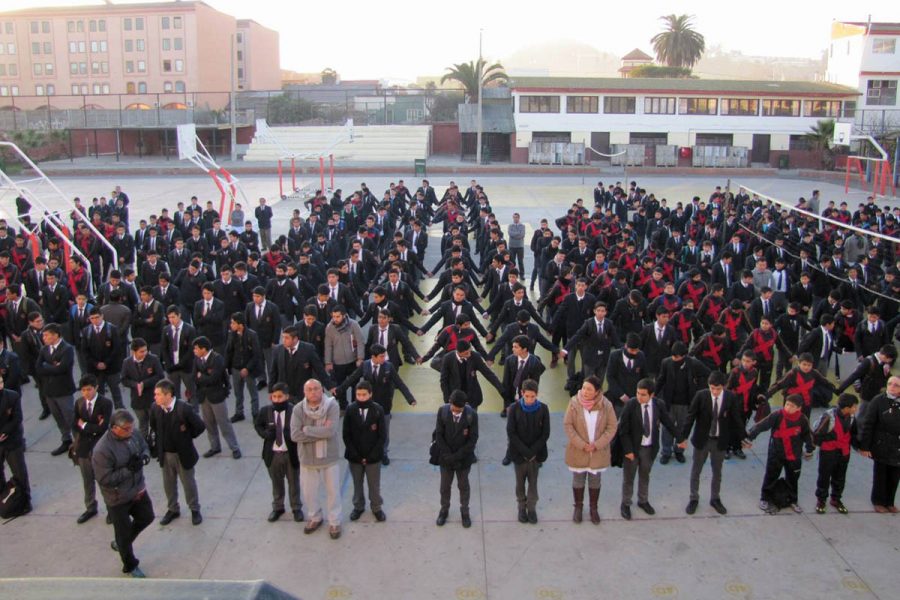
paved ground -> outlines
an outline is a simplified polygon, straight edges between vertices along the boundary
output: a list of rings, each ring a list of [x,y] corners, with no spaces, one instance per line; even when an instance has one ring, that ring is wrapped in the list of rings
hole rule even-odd
[[[622,471],[615,468],[604,474],[600,526],[571,524],[570,476],[563,463],[563,368],[547,372],[542,387],[553,414],[550,459],[541,472],[540,524],[527,526],[516,523],[512,470],[499,465],[505,449],[504,421],[497,415],[501,400],[490,390],[481,415],[480,461],[472,470],[474,527],[464,531],[455,508],[443,530],[436,527],[438,472],[426,462],[434,412],[441,402],[435,372],[426,367],[404,367],[401,373],[420,401],[414,410],[399,408],[392,430],[392,463],[382,474],[387,522],[379,525],[368,512],[359,522],[346,524],[343,538],[334,543],[324,531],[304,537],[301,525],[286,520],[272,525],[264,521],[270,509],[270,484],[260,457],[260,442],[247,421],[236,426],[245,458],[237,461],[222,456],[202,461],[197,469],[205,523],[193,528],[185,517],[164,528],[154,523],[136,543],[143,569],[152,577],[198,579],[265,579],[303,598],[575,599],[618,598],[895,598],[900,519],[873,513],[868,501],[871,463],[853,455],[845,498],[851,515],[813,515],[815,462],[805,463],[800,499],[806,514],[763,515],[757,508],[767,437],[760,438],[747,461],[731,461],[725,468],[723,499],[730,513],[723,519],[708,506],[708,470],[701,484],[701,506],[694,518],[685,516],[689,465],[655,465],[650,494],[658,514],[651,519],[636,509],[634,522],[624,522],[618,515]],[[51,420],[38,422],[38,398],[29,386],[24,399],[29,466],[34,493],[35,513],[0,526],[0,540],[15,540],[15,546],[0,544],[0,577],[119,577],[119,559],[107,549],[112,530],[100,518],[78,527],[74,520],[82,510],[79,474],[67,459],[48,455],[59,439]],[[503,223],[517,209],[528,223],[559,215],[576,196],[589,197],[593,182],[571,177],[493,177],[481,179]],[[120,183],[134,200],[133,219],[195,194],[207,199],[212,184],[202,177],[56,180],[66,193],[86,197]],[[708,194],[720,179],[642,178],[642,185],[671,201]],[[812,189],[810,181],[756,180],[747,185],[792,200]],[[153,463],[147,470],[150,491],[160,516],[165,507],[159,470]],[[277,181],[247,176],[248,195],[270,194]],[[338,181],[346,191],[364,179],[374,191],[384,188],[391,176]],[[818,183],[825,199],[843,198],[843,189]],[[350,484],[345,475],[345,515],[350,511]],[[431,343],[431,334],[414,341],[422,352]],[[288,203],[276,207],[277,218],[293,207]],[[197,441],[201,453],[209,447],[204,436]],[[433,246],[425,263],[437,262]]]

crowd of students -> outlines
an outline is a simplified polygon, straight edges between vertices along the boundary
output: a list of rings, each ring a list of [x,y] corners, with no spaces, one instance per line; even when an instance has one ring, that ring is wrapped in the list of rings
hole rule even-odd
[[[386,520],[380,493],[380,468],[389,465],[390,423],[395,389],[411,404],[418,402],[398,372],[403,363],[428,363],[439,375],[443,405],[438,412],[430,459],[441,471],[439,526],[448,520],[451,484],[457,480],[463,526],[470,526],[468,474],[475,457],[482,377],[501,395],[509,442],[503,465],[514,463],[519,522],[537,523],[537,483],[552,420],[539,383],[546,366],[534,351],[538,343],[567,368],[566,463],[573,474],[574,521],[581,522],[586,488],[591,522],[597,523],[601,472],[613,465],[624,467],[621,515],[630,520],[634,478],[638,477],[638,507],[654,515],[647,491],[653,463],[685,462],[688,439],[693,445],[688,514],[698,510],[699,477],[708,458],[713,470],[710,506],[726,514],[719,492],[723,461],[736,457],[763,431],[772,430],[760,508],[771,513],[788,506],[800,512],[796,490],[802,458],[820,446],[816,512],[826,512],[826,502],[846,513],[841,497],[851,446],[874,459],[872,502],[877,512],[898,512],[893,500],[900,474],[900,380],[892,377],[900,293],[899,210],[881,209],[871,197],[852,215],[844,203],[818,211],[818,192],[792,210],[754,196],[722,190],[673,206],[636,185],[597,185],[591,207],[579,199],[552,225],[544,218],[530,240],[517,212],[504,230],[476,181],[463,191],[451,182],[440,197],[426,179],[414,193],[400,181],[378,198],[363,184],[348,197],[315,195],[305,218],[295,209],[287,230],[272,238],[273,209],[262,198],[249,220],[240,206],[225,218],[196,200],[150,216],[131,231],[128,196],[121,190],[34,226],[20,205],[22,231],[0,223],[1,340],[0,373],[3,382],[0,455],[25,498],[21,513],[31,510],[20,393],[33,380],[41,403],[40,420],[53,416],[62,440],[52,455],[69,454],[80,469],[86,498],[79,525],[98,515],[95,481],[103,494],[125,572],[141,576],[131,543],[154,516],[141,471],[153,454],[161,466],[167,503],[163,526],[180,517],[179,481],[195,524],[203,523],[194,469],[200,458],[194,440],[207,432],[206,459],[221,453],[223,437],[234,460],[243,457],[234,428],[250,414],[274,488],[270,522],[285,514],[285,481],[292,516],[311,534],[327,520],[331,538],[341,537],[340,452],[348,463],[354,486],[352,521],[363,515],[367,496],[376,521]],[[423,335],[439,325],[432,347],[421,356],[408,336]],[[859,365],[841,381],[837,354],[855,353]],[[432,269],[425,265],[428,244],[439,244],[440,258]],[[771,410],[769,398],[783,390],[785,407]],[[525,247],[533,254],[533,269],[526,279]],[[827,408],[811,426],[811,409]],[[122,387],[130,391],[130,412],[125,409]],[[419,283],[437,278],[427,295]],[[492,368],[500,354],[501,376]],[[538,285],[537,303],[527,297]]]

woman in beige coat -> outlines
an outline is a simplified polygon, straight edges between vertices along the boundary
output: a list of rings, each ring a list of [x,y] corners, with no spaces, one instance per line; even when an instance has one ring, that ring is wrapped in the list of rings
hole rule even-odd
[[[586,379],[576,396],[571,399],[564,417],[564,427],[568,440],[565,457],[565,461],[573,475],[574,514],[573,521],[577,523],[582,522],[584,491],[586,481],[589,491],[589,504],[591,523],[599,524],[598,504],[601,482],[601,473],[610,466],[611,459],[610,444],[617,430],[617,419],[611,402],[604,397],[601,391],[601,381],[597,376],[591,376]]]

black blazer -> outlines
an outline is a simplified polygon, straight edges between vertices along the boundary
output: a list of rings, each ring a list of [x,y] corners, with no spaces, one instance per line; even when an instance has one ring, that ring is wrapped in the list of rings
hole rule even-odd
[[[596,319],[592,316],[584,321],[582,325],[574,335],[570,337],[565,350],[570,354],[579,349],[581,353],[583,363],[591,368],[607,363],[613,348],[620,346],[620,342],[617,333],[616,328],[611,319],[605,317],[602,327],[602,335],[598,331]]]
[[[286,347],[279,345],[274,348],[272,354],[272,363],[269,367],[268,378],[268,388],[270,392],[275,383],[286,383],[289,388],[292,402],[299,402],[303,397],[303,388],[307,380],[316,377],[327,390],[333,387],[330,376],[326,372],[321,358],[312,345],[301,341],[296,352],[292,357]]]
[[[505,360],[502,380],[503,396],[506,404],[510,404],[514,402],[518,399],[518,390],[515,385],[515,381],[518,370],[519,357],[511,353]],[[524,372],[521,377],[520,384],[529,378],[539,383],[541,376],[546,369],[539,357],[532,353],[530,353],[523,368]]]
[[[398,347],[402,346],[403,350],[403,356],[411,363],[419,358],[419,354],[406,333],[400,325],[393,323],[388,325],[387,334],[387,347],[388,361],[398,368],[404,363]],[[366,354],[367,358],[371,356],[371,346],[379,342],[380,329],[376,322],[368,330],[366,344]]]
[[[31,298],[20,298],[18,309],[15,313],[12,309],[13,305],[12,301],[5,302],[6,314],[6,331],[10,334],[20,336],[28,327],[27,315],[33,312],[41,312],[40,306]]]
[[[21,405],[21,396],[16,392],[9,389],[3,389],[0,393],[0,433],[4,434],[8,437],[0,442],[0,449],[8,451],[19,449],[23,445],[24,439],[23,416]]]
[[[275,411],[272,403],[261,407],[259,413],[254,421],[254,426],[258,434],[263,440],[262,458],[266,466],[270,467],[274,454],[273,445],[276,439],[276,432]],[[295,468],[299,468],[299,459],[296,442],[291,439],[291,422],[293,406],[290,402],[286,402],[286,407],[283,413],[283,437],[291,465]]]
[[[362,379],[373,384],[373,400],[382,407],[385,414],[391,414],[393,398],[395,389],[399,389],[410,405],[416,400],[408,387],[399,376],[397,369],[390,361],[386,361],[379,367],[377,379],[374,375],[374,366],[369,358],[351,373],[337,388],[335,394],[336,398],[344,398],[346,391],[354,386]]]
[[[732,436],[745,431],[739,398],[727,390],[723,391],[718,414],[716,418],[712,413],[712,398],[711,393],[708,389],[699,391],[693,398],[688,410],[688,415],[679,439],[683,440],[690,437],[693,446],[698,449],[703,449],[708,441],[713,417],[718,419],[718,449],[723,451],[732,445]]]
[[[655,393],[670,407],[674,405],[688,405],[700,386],[704,383],[711,371],[699,360],[690,356],[686,356],[683,361],[677,363],[670,357],[663,360],[656,380]],[[676,396],[676,383],[683,378],[687,382],[687,396]]]
[[[88,324],[82,331],[81,337],[82,343],[82,350],[85,356],[87,371],[95,375],[120,373],[125,351],[122,346],[122,337],[116,326],[107,321],[102,326],[100,333],[96,332],[93,324]],[[106,370],[99,370],[96,365],[102,362],[106,365]]]
[[[92,412],[89,416],[86,409],[87,403],[83,396],[79,396],[75,401],[72,428],[75,446],[75,453],[78,458],[89,458],[94,446],[108,429],[110,420],[113,410],[113,402],[109,399],[98,394],[95,398]],[[84,428],[80,428],[77,424],[79,420],[85,421]]]
[[[171,282],[167,287],[164,294],[159,284],[152,288],[152,294],[155,299],[161,303],[164,309],[166,309],[170,306],[174,305],[178,306],[180,299],[180,289],[173,284]]]
[[[280,342],[280,337],[282,325],[280,312],[277,306],[273,302],[266,301],[260,320],[256,316],[256,307],[255,303],[251,301],[245,306],[245,318],[247,327],[254,330],[257,334],[261,349],[269,348]]]
[[[611,352],[606,374],[608,387],[606,395],[615,406],[621,407],[623,402],[621,396],[626,395],[630,398],[636,394],[637,384],[645,375],[645,357],[643,352],[639,351],[637,355],[632,358],[632,368],[628,369],[623,358],[624,349],[618,349]]]
[[[142,338],[149,344],[158,344],[161,340],[162,330],[165,323],[165,308],[160,302],[154,299],[147,307],[142,301],[136,306],[133,312],[131,331],[132,331],[132,338]]]
[[[194,445],[193,440],[202,434],[206,429],[204,422],[191,406],[180,400],[176,400],[173,409],[177,429],[175,433],[175,445],[181,466],[185,469],[192,469],[200,458]],[[150,410],[150,425],[151,437],[156,439],[157,458],[161,466],[164,466],[165,454],[163,450],[163,441],[168,434],[166,413],[160,406],[153,404]]]
[[[197,336],[206,336],[214,347],[221,346],[225,341],[225,330],[226,316],[224,303],[217,298],[213,298],[210,308],[204,317],[203,310],[205,301],[201,299],[194,304],[192,322],[197,331]]]
[[[126,358],[122,365],[122,371],[121,384],[131,390],[131,405],[133,409],[148,410],[154,402],[154,386],[165,377],[165,373],[158,357],[149,352],[139,367],[133,356]],[[143,383],[143,389],[141,394],[137,393],[137,383]]]
[[[807,352],[811,353],[815,362],[821,358],[824,342],[824,335],[821,327],[818,327],[805,334],[801,339],[798,350],[798,355]],[[834,330],[828,333],[831,340],[831,346],[827,351],[826,358],[830,358],[832,354],[836,349],[835,345],[837,336]]]
[[[502,383],[487,365],[481,355],[474,351],[466,361],[464,369],[457,357],[457,353],[453,351],[446,354],[442,359],[440,375],[440,381],[444,402],[448,404],[450,395],[455,390],[462,390],[467,393],[469,406],[476,408],[483,402],[483,394],[477,376],[478,371],[495,387],[500,395],[504,396]]]
[[[508,444],[507,455],[512,462],[519,464],[533,460],[539,463],[546,461],[548,456],[547,442],[550,435],[550,416],[548,406],[543,403],[534,413],[526,413],[517,401],[509,407],[507,415],[507,430]]]
[[[622,454],[636,453],[640,448],[643,436],[643,407],[636,398],[631,398],[625,405],[619,417],[617,435],[622,447]],[[653,397],[650,402],[652,405],[651,440],[652,455],[655,459],[660,445],[660,423],[675,437],[679,439],[679,432],[664,403]]]
[[[4,348],[0,353],[0,374],[3,378],[3,387],[14,391],[21,394],[21,385],[24,383],[25,375],[22,369],[21,361],[17,353],[12,350]]]
[[[565,297],[556,312],[551,326],[553,331],[564,333],[568,336],[572,336],[578,331],[585,321],[593,316],[593,308],[597,298],[592,294],[586,292],[580,302],[574,292],[572,292]]]
[[[265,364],[257,335],[252,329],[245,327],[243,334],[239,335],[233,331],[229,331],[224,352],[226,368],[230,371],[246,368],[252,377],[257,377],[265,374]],[[239,364],[236,355],[237,348],[241,350],[243,361]]]
[[[198,402],[208,401],[212,404],[223,403],[230,393],[230,379],[225,368],[225,361],[223,356],[212,350],[208,355],[204,365],[203,359],[194,356],[192,376],[194,378]]]
[[[192,370],[193,360],[192,344],[196,336],[196,331],[193,326],[183,321],[181,327],[181,333],[178,340],[179,359],[177,363],[173,363],[173,333],[174,329],[171,325],[167,325],[164,329],[161,341],[160,359],[167,372],[188,371]]]
[[[471,406],[465,406],[457,424],[454,420],[449,405],[438,408],[436,427],[434,433],[434,442],[437,449],[437,455],[441,467],[455,470],[467,468],[473,464],[475,457],[474,451],[478,438],[478,416],[476,410]]]
[[[55,351],[52,354],[50,346],[43,346],[39,351],[35,367],[35,373],[41,380],[40,388],[42,393],[47,397],[60,397],[73,395],[76,389],[73,377],[73,371],[75,359],[74,347],[60,338]]]
[[[368,400],[364,407],[355,401],[349,404],[344,416],[342,428],[342,435],[345,448],[344,456],[350,463],[360,463],[364,458],[368,464],[376,464],[381,461],[384,454],[385,428],[385,412],[378,403]],[[362,419],[361,408],[366,408],[365,420]]]

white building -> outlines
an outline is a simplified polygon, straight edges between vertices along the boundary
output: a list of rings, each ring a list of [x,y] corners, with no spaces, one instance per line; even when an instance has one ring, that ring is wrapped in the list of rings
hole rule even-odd
[[[510,81],[516,130],[511,156],[512,162],[528,162],[532,142],[547,142],[584,144],[605,153],[617,145],[645,145],[649,155],[643,164],[655,165],[655,158],[649,154],[656,146],[692,147],[701,146],[728,146],[747,149],[749,162],[778,165],[781,155],[790,153],[792,167],[804,157],[793,152],[809,152],[805,135],[819,120],[829,118],[844,120],[845,110],[855,109],[858,95],[856,87],[820,82],[791,82],[684,79],[578,78],[537,78],[519,77]],[[679,165],[690,165],[690,154],[680,154]]]
[[[875,23],[834,21],[832,25],[830,45],[828,51],[827,81],[856,88],[860,93],[856,115],[856,123],[868,133],[878,134],[900,127],[900,105],[898,101],[898,82],[900,75],[900,23],[879,22]]]

